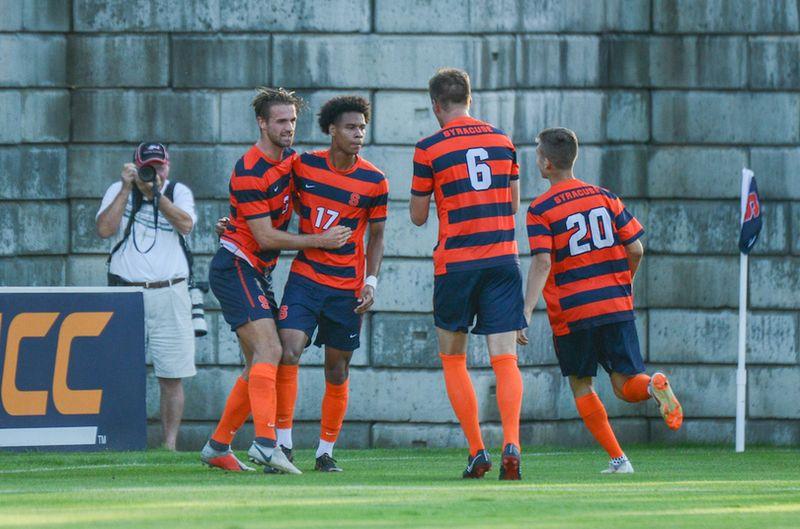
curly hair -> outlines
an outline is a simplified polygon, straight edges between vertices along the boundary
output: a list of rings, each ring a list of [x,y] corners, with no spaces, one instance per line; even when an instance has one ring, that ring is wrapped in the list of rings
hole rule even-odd
[[[335,123],[342,114],[349,112],[357,112],[363,114],[366,122],[369,123],[371,110],[370,104],[365,98],[358,96],[337,96],[326,102],[322,107],[318,115],[318,123],[323,133],[328,134],[330,125]]]
[[[294,105],[297,113],[305,106],[305,102],[292,91],[287,90],[283,88],[271,88],[262,86],[257,88],[257,92],[251,103],[256,117],[260,117],[264,119],[269,119],[270,115],[270,109],[273,105],[286,104]]]

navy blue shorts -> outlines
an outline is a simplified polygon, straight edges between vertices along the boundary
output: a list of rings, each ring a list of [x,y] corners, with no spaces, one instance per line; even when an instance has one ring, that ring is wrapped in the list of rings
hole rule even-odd
[[[477,315],[477,322],[471,333],[485,335],[520,330],[527,326],[523,313],[524,303],[522,288],[522,278],[518,264],[509,264],[489,268],[448,273],[434,277],[434,318],[436,327],[450,331],[467,333]]]
[[[631,320],[603,325],[583,330],[575,331],[567,335],[554,336],[555,350],[563,376],[592,377],[596,376],[598,363],[609,373],[615,372],[627,375],[635,375],[646,371],[641,354],[635,322]]]
[[[278,325],[280,329],[295,329],[303,331],[310,339],[318,325],[319,329],[315,342],[316,346],[326,345],[345,351],[355,351],[360,345],[361,315],[354,312],[359,303],[353,291],[337,289],[320,284],[295,273],[291,273],[285,287],[279,314]]]
[[[212,291],[219,301],[225,321],[235,330],[246,323],[265,318],[276,319],[277,313],[277,308],[272,287],[271,276],[260,274],[245,260],[238,257],[226,249],[221,247],[217,252],[211,262],[209,270],[209,283]]]

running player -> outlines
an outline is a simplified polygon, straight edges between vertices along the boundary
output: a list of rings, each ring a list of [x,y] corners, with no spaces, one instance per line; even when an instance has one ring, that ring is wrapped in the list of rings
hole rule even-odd
[[[532,257],[525,298],[525,317],[529,320],[539,296],[543,292],[553,333],[556,352],[563,377],[568,377],[578,411],[588,429],[612,459],[604,473],[633,473],[633,468],[616,439],[605,410],[592,385],[598,363],[609,373],[615,396],[628,402],[639,402],[654,397],[668,428],[676,430],[682,425],[683,413],[664,373],[645,374],[634,319],[632,283],[644,252],[640,237],[645,233],[637,219],[631,215],[617,196],[600,187],[588,184],[574,177],[573,166],[578,154],[578,139],[573,131],[563,128],[544,129],[537,138],[536,162],[542,176],[550,181],[550,189],[531,203],[527,216],[527,228]],[[518,342],[524,345],[529,341],[522,330]]]
[[[228,398],[218,427],[201,452],[201,460],[209,465],[233,471],[252,470],[237,459],[229,447],[237,430],[252,412],[256,436],[247,454],[253,462],[285,472],[299,474],[299,470],[287,459],[281,450],[275,450],[276,376],[282,349],[275,324],[276,310],[270,275],[281,249],[340,248],[351,235],[351,228],[336,227],[328,231],[305,235],[294,235],[286,232],[292,212],[290,205],[290,181],[291,165],[297,156],[290,147],[293,141],[297,113],[302,101],[292,93],[282,89],[260,88],[252,103],[260,131],[260,140],[237,161],[230,180],[230,219],[221,238],[221,246],[212,260],[209,273],[210,287],[220,303],[225,320],[237,334],[246,362],[242,375],[236,382]]]
[[[354,350],[358,349],[362,315],[372,306],[383,253],[383,236],[387,212],[388,182],[383,173],[358,154],[362,147],[370,114],[369,102],[357,96],[334,97],[324,104],[319,113],[319,127],[331,137],[330,149],[302,154],[293,163],[296,206],[300,216],[300,234],[317,234],[334,226],[346,226],[354,231],[346,244],[338,249],[306,249],[299,252],[293,262],[279,312],[280,335],[284,348],[277,384],[278,400],[277,425],[278,443],[286,454],[292,454],[292,423],[297,393],[297,369],[301,354],[318,327],[315,345],[325,345],[325,391],[322,403],[320,439],[316,454],[315,470],[330,472],[341,471],[333,457],[333,449],[341,428],[347,408],[349,365]],[[367,230],[369,235],[365,253],[364,240]]]
[[[416,143],[410,206],[411,221],[418,226],[424,224],[428,217],[430,198],[434,192],[439,222],[438,244],[434,250],[434,316],[448,397],[468,442],[470,452],[463,478],[481,478],[492,465],[481,436],[476,395],[466,366],[467,333],[477,314],[477,322],[472,333],[486,335],[491,362],[497,381],[497,396],[504,436],[500,479],[521,479],[519,426],[523,387],[516,354],[516,331],[524,328],[522,282],[514,230],[514,216],[519,206],[519,172],[514,145],[501,130],[469,116],[471,94],[468,73],[457,69],[441,69],[429,81],[429,91],[434,112],[442,130]]]

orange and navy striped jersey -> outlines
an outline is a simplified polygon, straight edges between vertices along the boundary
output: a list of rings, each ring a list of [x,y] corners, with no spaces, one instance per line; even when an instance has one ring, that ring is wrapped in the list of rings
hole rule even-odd
[[[261,250],[246,221],[269,216],[274,228],[286,231],[292,215],[290,204],[291,166],[297,155],[291,148],[284,149],[281,160],[272,160],[254,144],[237,162],[231,176],[229,185],[230,201],[230,219],[227,229],[221,236],[221,244],[227,248],[241,253],[255,269],[262,273],[269,272],[275,266],[280,250]]]
[[[371,163],[359,156],[353,166],[345,171],[338,171],[329,161],[329,150],[303,153],[293,163],[293,182],[300,219],[299,228],[301,234],[321,233],[336,225],[347,226],[353,230],[351,237],[341,248],[333,250],[314,248],[299,251],[293,262],[291,272],[305,277],[320,284],[337,289],[350,290],[357,294],[363,288],[365,269],[365,232],[368,223],[385,221],[387,216],[388,182],[384,174]]]
[[[527,231],[532,255],[539,253],[550,253],[552,266],[543,292],[553,333],[559,336],[579,330],[616,322],[633,320],[632,276],[624,247],[645,234],[642,226],[625,207],[619,198],[604,188],[588,184],[578,179],[571,179],[556,184],[530,204],[527,215]]]
[[[485,268],[518,262],[518,250],[514,234],[515,226],[510,183],[520,177],[514,146],[505,133],[489,124],[470,117],[461,117],[450,122],[437,133],[418,142],[416,146],[413,163],[412,195],[423,196],[434,194],[439,222],[438,242],[433,253],[435,275],[468,270]]]

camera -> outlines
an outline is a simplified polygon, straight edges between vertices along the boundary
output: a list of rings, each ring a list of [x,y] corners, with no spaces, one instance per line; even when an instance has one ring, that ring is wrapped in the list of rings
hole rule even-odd
[[[150,165],[144,165],[137,168],[137,173],[139,178],[142,182],[149,183],[156,181],[156,171],[154,167]]]
[[[192,281],[189,286],[189,290],[192,306],[192,321],[195,337],[201,337],[207,335],[208,331],[207,322],[205,321],[204,306],[204,293],[209,291],[209,286],[207,282],[198,282]]]

